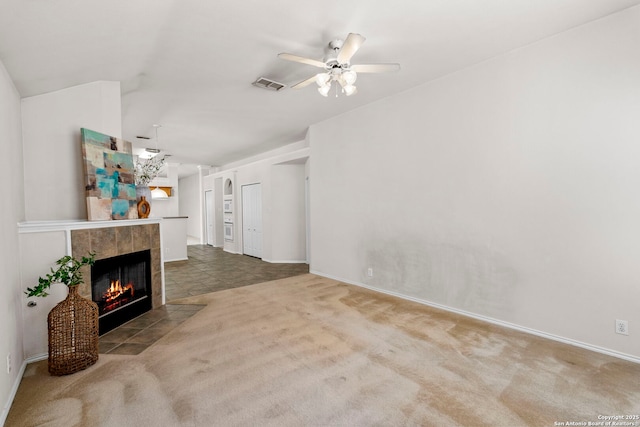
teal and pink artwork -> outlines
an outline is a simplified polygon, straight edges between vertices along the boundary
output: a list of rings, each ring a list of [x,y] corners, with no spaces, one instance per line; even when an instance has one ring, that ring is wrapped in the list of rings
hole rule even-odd
[[[134,166],[131,143],[118,138],[87,129],[81,128],[81,138],[85,175],[85,185],[87,204],[88,220],[134,219],[138,218],[134,172]]]

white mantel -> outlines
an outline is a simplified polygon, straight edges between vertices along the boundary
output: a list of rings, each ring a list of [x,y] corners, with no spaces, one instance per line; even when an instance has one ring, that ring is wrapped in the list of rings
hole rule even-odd
[[[116,220],[110,221],[67,220],[37,221],[28,221],[18,223],[18,231],[20,234],[25,233],[33,233],[55,231],[68,231],[78,229],[87,229],[126,226],[145,224],[161,223],[161,218],[148,218],[146,219]]]
[[[121,226],[138,225],[142,222],[147,223],[159,223],[162,218],[148,218],[144,219],[117,220],[107,221],[70,220],[33,221],[18,222],[19,232],[30,232],[45,231],[67,229],[76,229],[97,228],[114,227]]]

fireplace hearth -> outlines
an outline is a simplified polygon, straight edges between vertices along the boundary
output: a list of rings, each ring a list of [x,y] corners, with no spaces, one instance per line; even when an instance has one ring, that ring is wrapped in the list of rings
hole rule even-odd
[[[101,335],[152,309],[151,262],[151,254],[149,250],[131,253],[98,260],[91,269],[91,299],[99,306],[99,330]]]

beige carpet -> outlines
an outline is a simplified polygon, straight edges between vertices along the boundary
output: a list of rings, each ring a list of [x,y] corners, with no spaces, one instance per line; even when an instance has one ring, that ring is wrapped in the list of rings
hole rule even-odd
[[[311,426],[430,425],[553,426],[555,422],[596,422],[601,415],[640,414],[640,365],[489,325],[309,274],[185,299],[181,303],[205,303],[209,305],[138,356],[101,355],[99,362],[87,370],[67,377],[49,377],[45,361],[29,365],[7,420],[7,426],[223,426],[234,425]]]

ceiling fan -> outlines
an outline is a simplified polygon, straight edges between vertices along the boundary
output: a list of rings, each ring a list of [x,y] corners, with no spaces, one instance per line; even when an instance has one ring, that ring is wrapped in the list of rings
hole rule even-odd
[[[317,82],[319,94],[327,97],[333,82],[337,82],[336,89],[336,97],[338,84],[347,96],[355,94],[357,90],[354,84],[357,78],[357,73],[374,73],[391,72],[400,70],[400,65],[396,63],[368,64],[350,64],[351,59],[365,41],[365,36],[350,32],[345,40],[332,40],[328,46],[328,53],[324,62],[287,53],[280,53],[277,57],[290,61],[302,63],[324,69],[325,71],[317,74],[292,86],[293,89],[299,89],[307,86],[313,82]]]

